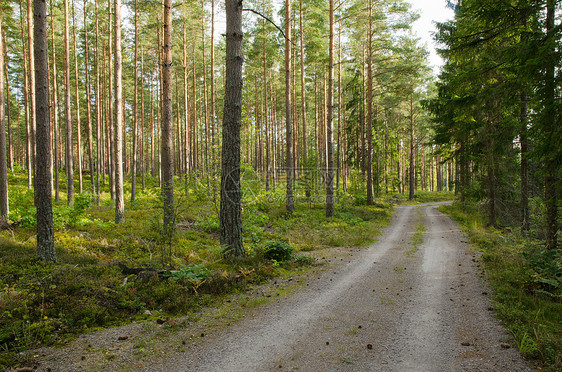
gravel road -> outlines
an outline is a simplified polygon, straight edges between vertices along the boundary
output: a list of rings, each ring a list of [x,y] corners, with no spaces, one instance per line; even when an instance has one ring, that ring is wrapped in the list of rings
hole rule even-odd
[[[221,371],[478,371],[530,371],[529,367],[514,348],[508,347],[509,337],[494,318],[489,299],[489,292],[479,275],[478,257],[465,242],[466,238],[451,219],[439,212],[434,204],[397,207],[392,223],[370,248],[355,251],[330,269],[309,277],[301,289],[291,295],[269,304],[231,325],[211,332],[185,348],[170,347],[162,356],[150,355],[143,358],[114,359],[104,364],[66,365],[64,355],[43,358],[42,366],[54,370]],[[77,343],[88,344],[90,351],[94,341],[78,339]],[[423,240],[418,244],[413,244],[416,232]]]
[[[211,371],[261,371],[284,370],[325,371],[525,371],[529,369],[516,350],[505,348],[508,337],[491,314],[489,300],[476,266],[478,260],[464,242],[465,238],[451,219],[436,210],[433,205],[398,207],[392,223],[376,243],[352,257],[350,261],[312,280],[304,290],[289,298],[271,305],[257,316],[241,321],[223,333],[208,339],[187,355],[173,358],[168,363],[146,370]],[[423,242],[415,247],[412,240],[420,223],[424,225]]]

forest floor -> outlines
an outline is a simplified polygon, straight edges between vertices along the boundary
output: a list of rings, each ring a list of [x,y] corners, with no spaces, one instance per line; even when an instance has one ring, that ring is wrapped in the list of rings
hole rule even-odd
[[[531,369],[510,342],[510,338],[494,317],[490,301],[491,293],[481,276],[479,253],[473,251],[455,223],[435,208],[438,203],[397,207],[391,225],[384,230],[378,241],[366,248],[333,248],[314,252],[325,265],[316,266],[301,276],[274,280],[247,293],[228,297],[220,307],[208,309],[196,319],[176,319],[132,324],[83,335],[62,348],[46,348],[34,350],[32,356],[38,371],[102,370],[113,371],[265,371],[269,370],[342,371],[526,371]]]

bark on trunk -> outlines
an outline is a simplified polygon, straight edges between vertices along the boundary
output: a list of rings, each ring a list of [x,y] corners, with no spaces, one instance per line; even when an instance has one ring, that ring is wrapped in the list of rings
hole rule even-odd
[[[327,140],[327,168],[326,191],[326,217],[332,217],[334,212],[333,183],[334,176],[333,163],[333,136],[332,131],[333,127],[334,85],[334,15],[334,0],[329,0],[329,55],[328,78],[327,126],[326,130]]]
[[[78,60],[77,57],[76,29],[75,10],[74,0],[72,2],[73,33],[74,61],[75,85],[75,99],[76,121],[77,149],[77,163],[78,173],[79,189],[79,193],[83,192],[82,158],[82,150],[81,127],[80,99],[79,92]]]
[[[29,62],[29,99],[30,109],[29,113],[31,137],[31,162],[32,170],[35,171],[36,138],[36,86],[36,82],[35,71],[36,67],[34,55],[34,32],[32,18],[33,18],[32,3],[33,0],[27,0],[27,14],[28,40]]]
[[[70,76],[70,62],[69,29],[68,6],[68,0],[64,0],[64,7],[65,25],[64,34],[65,56],[64,62],[65,70],[65,121],[66,139],[65,150],[66,160],[65,164],[67,179],[67,204],[72,206],[74,199],[73,166],[74,168],[73,159],[73,134],[71,116],[71,99]]]
[[[132,137],[133,145],[132,152],[131,197],[131,202],[135,202],[136,196],[136,184],[137,162],[137,156],[138,148],[137,150],[138,130],[138,60],[138,1],[135,0],[134,29],[134,81],[133,116],[133,130]]]
[[[293,164],[292,149],[293,145],[292,140],[292,114],[291,91],[291,26],[290,22],[291,14],[291,4],[290,0],[285,0],[285,34],[286,38],[285,43],[285,95],[286,137],[286,175],[287,180],[286,185],[286,209],[289,214],[292,214],[294,209],[293,188]]]
[[[161,158],[162,182],[163,212],[163,224],[164,232],[169,239],[173,236],[175,228],[174,191],[173,177],[174,173],[172,127],[173,123],[172,80],[172,0],[164,0],[164,46],[162,73],[163,91],[162,99]]]
[[[37,90],[36,101],[37,144],[35,202],[37,210],[37,256],[42,260],[55,263],[56,257],[54,243],[54,233],[53,224],[51,175],[50,168],[51,164],[49,98],[49,83],[47,57],[47,37],[46,2],[42,0],[34,0],[35,42],[35,52],[36,66],[35,77]]]
[[[4,61],[2,31],[2,14],[0,14],[0,228],[7,224],[9,211],[8,192],[7,167],[8,163],[6,148],[6,135],[5,126],[4,103],[5,98],[4,91],[3,70],[4,72]]]
[[[242,240],[241,201],[240,176],[240,130],[241,124],[242,90],[243,83],[242,78],[243,51],[242,46],[243,35],[242,30],[242,1],[236,0],[226,0],[226,15],[227,19],[226,34],[226,65],[225,88],[225,102],[223,119],[221,191],[220,214],[220,243],[223,248],[223,255],[230,257],[239,257],[245,255]]]
[[[372,66],[372,9],[372,2],[369,2],[369,21],[368,36],[367,74],[366,90],[367,100],[367,127],[366,125],[367,151],[366,165],[367,173],[367,205],[374,205],[373,186],[373,140],[372,136],[373,132],[373,89]]]
[[[28,189],[32,189],[33,185],[33,177],[32,154],[34,150],[32,146],[32,139],[30,119],[30,101],[29,84],[28,51],[26,50],[24,21],[23,14],[22,2],[20,2],[20,19],[22,42],[23,68],[24,81],[23,88],[25,118],[26,136],[26,165],[28,185]]]
[[[6,42],[6,38],[5,34],[0,36],[3,37],[4,45],[3,51],[5,60],[4,61],[4,69],[3,71],[5,79],[6,88],[5,92],[6,100],[6,121],[8,133],[8,146],[9,166],[12,173],[14,172],[14,161],[13,148],[14,146],[12,132],[10,110],[11,110],[10,99],[11,96],[10,91],[9,79],[8,68],[8,56]]]
[[[545,194],[545,200],[547,209],[546,216],[546,246],[550,249],[557,249],[558,218],[557,191],[556,187],[558,168],[559,166],[556,161],[555,141],[554,136],[556,121],[555,95],[556,91],[556,77],[555,73],[556,61],[556,52],[553,41],[545,59],[546,80],[545,87],[546,92],[544,121],[544,136],[550,151],[546,159]],[[555,8],[556,0],[547,0],[547,15],[546,24],[547,38],[552,39],[554,35]]]
[[[54,17],[51,17],[51,29],[53,65],[52,93],[53,127],[52,134],[53,132],[53,160],[52,160],[54,171],[54,181],[55,203],[60,202],[59,190],[60,192],[59,177],[59,171],[60,167],[59,154],[60,149],[59,142],[59,123],[58,100],[58,90],[56,60],[54,25]],[[52,0],[50,2],[51,9],[53,7]]]
[[[528,170],[528,148],[527,125],[527,95],[524,91],[520,96],[521,100],[520,105],[520,145],[521,163],[520,167],[521,189],[521,202],[520,206],[521,212],[521,232],[528,231],[530,227],[529,214],[529,193]]]
[[[410,98],[410,152],[409,157],[410,155],[409,178],[409,200],[413,200],[415,191],[415,165],[414,146],[415,148],[414,139],[414,122],[413,101],[413,92]]]
[[[99,30],[98,7],[98,0],[95,0],[95,28],[96,32],[95,41],[96,48],[95,65],[96,74],[95,81],[96,109],[96,141],[97,139],[96,150],[96,184],[95,188],[96,192],[96,203],[99,207],[101,203],[101,191],[100,178],[102,170],[103,157],[102,150],[102,143],[101,110],[101,95],[100,76],[99,43]]]
[[[87,19],[87,12],[86,8],[87,4],[87,0],[84,0],[84,58],[85,68],[86,90],[87,118],[88,140],[88,161],[90,174],[91,188],[92,193],[96,192],[95,185],[94,170],[93,139],[92,119],[91,98],[90,76],[89,67],[89,47],[88,42]]]
[[[121,43],[121,0],[115,0],[114,15],[114,31],[115,29],[114,40],[114,83],[115,105],[114,109],[115,113],[115,151],[114,155],[115,173],[115,201],[116,205],[115,214],[115,223],[123,223],[125,220],[123,182],[123,120],[122,87],[122,66]]]

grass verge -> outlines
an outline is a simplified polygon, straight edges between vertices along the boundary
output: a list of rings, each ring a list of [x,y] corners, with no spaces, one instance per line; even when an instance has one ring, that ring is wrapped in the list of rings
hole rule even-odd
[[[35,215],[32,192],[26,189],[25,177],[15,175],[9,181],[12,230],[0,232],[0,360],[0,369],[21,366],[20,352],[46,345],[65,345],[78,334],[134,322],[179,317],[198,313],[203,308],[220,304],[226,294],[241,293],[274,277],[286,277],[316,264],[309,252],[331,247],[367,245],[390,218],[392,205],[381,200],[374,206],[362,205],[354,195],[338,194],[334,218],[325,218],[325,204],[305,200],[297,202],[294,214],[289,216],[285,214],[283,187],[266,193],[262,184],[245,181],[243,204],[243,235],[247,257],[230,262],[222,258],[218,237],[219,230],[218,205],[208,187],[200,180],[178,180],[176,192],[177,208],[176,214],[177,232],[172,240],[163,239],[161,224],[161,203],[156,180],[148,178],[146,191],[139,191],[135,202],[130,202],[130,195],[126,193],[126,222],[115,225],[113,203],[106,188],[99,207],[95,205],[91,194],[76,195],[74,206],[67,206],[65,202],[54,203],[55,240],[58,264],[47,264],[35,259]]]
[[[478,215],[476,206],[469,204],[455,203],[451,205],[440,206],[440,210],[458,221],[474,245],[483,252],[482,259],[488,280],[495,293],[492,299],[497,316],[501,320],[512,335],[517,347],[525,358],[533,360],[542,368],[551,371],[562,371],[562,266],[559,252],[547,252],[539,242],[512,231],[487,228],[484,219]]]

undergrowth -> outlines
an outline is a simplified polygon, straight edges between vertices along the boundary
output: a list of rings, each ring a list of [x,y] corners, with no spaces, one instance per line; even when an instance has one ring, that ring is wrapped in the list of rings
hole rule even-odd
[[[546,250],[540,242],[507,229],[487,228],[484,219],[478,215],[477,205],[456,203],[452,205],[439,207],[443,212],[448,214],[460,223],[470,240],[482,252],[482,260],[490,283],[495,293],[492,299],[498,317],[505,323],[506,327],[513,336],[514,341],[524,357],[534,360],[548,370],[555,371],[562,371],[562,268],[560,252]]]
[[[239,260],[223,260],[219,243],[218,202],[213,191],[219,186],[196,178],[178,179],[176,191],[177,208],[176,212],[177,230],[171,241],[163,239],[161,228],[161,203],[157,179],[147,176],[145,190],[138,190],[135,203],[130,203],[130,194],[126,192],[126,221],[121,224],[114,224],[114,206],[106,183],[99,207],[91,193],[77,194],[73,206],[68,206],[65,200],[54,204],[56,264],[48,264],[35,259],[35,215],[32,192],[27,190],[25,174],[10,174],[9,188],[12,230],[0,231],[0,368],[19,366],[20,352],[40,346],[63,345],[80,333],[133,322],[185,315],[222,300],[224,294],[241,292],[276,276],[285,276],[314,264],[313,252],[327,247],[367,245],[389,219],[392,205],[380,199],[375,206],[366,206],[357,195],[338,192],[334,217],[326,218],[322,195],[315,199],[297,194],[294,214],[289,217],[284,211],[284,187],[267,192],[249,169],[243,180],[243,234],[246,257]],[[65,183],[61,182],[61,200],[65,191]]]

